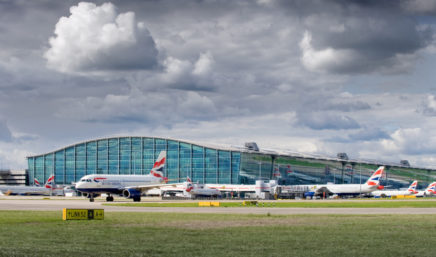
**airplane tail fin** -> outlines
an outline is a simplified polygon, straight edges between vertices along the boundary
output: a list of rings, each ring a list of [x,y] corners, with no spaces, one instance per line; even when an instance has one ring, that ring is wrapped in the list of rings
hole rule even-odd
[[[426,193],[435,194],[436,192],[436,182],[432,182],[426,189],[425,191]]]
[[[186,182],[185,189],[185,191],[189,193],[190,193],[194,188],[191,180],[188,175]]]
[[[41,186],[38,180],[36,179],[38,178],[34,178],[34,185],[39,186]]]
[[[417,181],[413,181],[411,185],[409,187],[407,191],[411,193],[412,194],[416,194],[417,192],[416,190],[418,182]]]
[[[47,180],[45,184],[45,188],[53,189],[54,187],[54,177],[56,176],[52,175],[47,179]]]
[[[366,182],[366,185],[369,186],[379,186],[381,177],[382,177],[385,168],[384,166],[380,166]]]
[[[161,151],[153,167],[150,172],[150,174],[156,177],[161,178],[166,182],[168,181],[168,178],[164,177],[164,172],[163,174],[166,158],[166,151]]]

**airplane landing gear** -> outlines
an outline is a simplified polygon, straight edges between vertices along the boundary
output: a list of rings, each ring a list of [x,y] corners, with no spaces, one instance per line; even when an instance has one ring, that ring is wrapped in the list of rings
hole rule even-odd
[[[90,197],[89,201],[92,202],[94,202],[94,194],[90,194],[89,197]]]
[[[114,200],[113,196],[110,195],[106,197],[106,201],[109,202],[115,201]]]
[[[134,198],[133,196],[133,201],[136,202],[140,202],[141,201],[141,197],[139,196],[135,196]]]

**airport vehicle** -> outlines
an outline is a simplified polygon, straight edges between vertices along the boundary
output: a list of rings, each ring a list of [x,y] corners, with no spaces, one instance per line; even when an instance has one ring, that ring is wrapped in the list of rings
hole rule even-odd
[[[305,196],[311,196],[309,197],[318,196],[322,196],[326,197],[330,195],[347,196],[356,196],[362,194],[368,194],[378,189],[380,190],[384,188],[384,187],[380,185],[380,180],[383,174],[385,168],[384,166],[380,166],[367,181],[363,184],[331,184],[311,185],[307,185],[309,188],[309,192],[305,193]]]
[[[156,162],[148,175],[122,175],[100,174],[93,174],[82,177],[76,184],[76,189],[93,202],[95,197],[104,193],[107,194],[106,201],[113,201],[114,199],[112,195],[115,194],[121,195],[127,198],[133,199],[133,201],[138,202],[141,200],[141,195],[147,191],[154,188],[159,188],[163,186],[167,186],[168,179],[163,176],[163,172],[166,159],[166,151],[161,151]]]
[[[402,195],[413,195],[418,193],[418,191],[416,190],[418,182],[417,181],[413,181],[407,190],[376,190],[370,193],[372,194],[369,195],[376,197],[388,197]]]
[[[417,197],[432,196],[436,194],[436,182],[431,182],[433,183],[430,183],[426,189],[422,191],[418,191],[418,193],[416,195]]]
[[[5,195],[49,195],[51,194],[53,189],[54,189],[54,175],[51,175],[47,180],[44,186],[45,187],[41,187],[37,179],[35,179],[35,182],[36,186],[0,186],[0,192]]]

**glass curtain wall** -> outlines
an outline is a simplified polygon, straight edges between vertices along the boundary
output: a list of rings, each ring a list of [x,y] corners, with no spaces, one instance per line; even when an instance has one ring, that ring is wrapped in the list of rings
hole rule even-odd
[[[148,174],[161,151],[167,151],[166,165],[164,172],[170,183],[183,182],[189,177],[194,181],[202,183],[219,183],[226,184],[239,182],[240,153],[209,148],[179,141],[159,138],[135,137],[119,137],[89,141],[71,146],[45,155],[28,157],[29,175],[32,184],[35,177],[40,181],[45,181],[51,174],[55,174],[55,180],[57,184],[69,184],[78,180],[82,177],[89,174]]]

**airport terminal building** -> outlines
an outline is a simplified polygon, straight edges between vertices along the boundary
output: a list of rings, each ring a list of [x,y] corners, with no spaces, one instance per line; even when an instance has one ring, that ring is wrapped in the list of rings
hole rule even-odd
[[[29,179],[30,183],[36,178],[40,181],[45,181],[51,174],[55,174],[55,183],[67,185],[77,181],[83,176],[89,174],[148,174],[162,149],[167,151],[167,160],[165,168],[165,176],[173,183],[185,181],[188,175],[194,182],[218,184],[255,184],[256,180],[261,179],[265,180],[276,179],[282,184],[296,185],[303,184],[324,184],[329,182],[337,184],[364,183],[367,179],[378,166],[383,165],[387,166],[387,171],[382,180],[382,184],[390,185],[394,188],[406,187],[414,180],[419,180],[421,188],[436,180],[436,169],[412,167],[406,162],[396,164],[377,161],[351,160],[343,153],[334,158],[330,157],[312,156],[289,152],[265,150],[259,149],[255,143],[246,143],[244,147],[231,147],[213,146],[180,140],[154,137],[110,137],[82,142],[44,154],[27,157]]]

